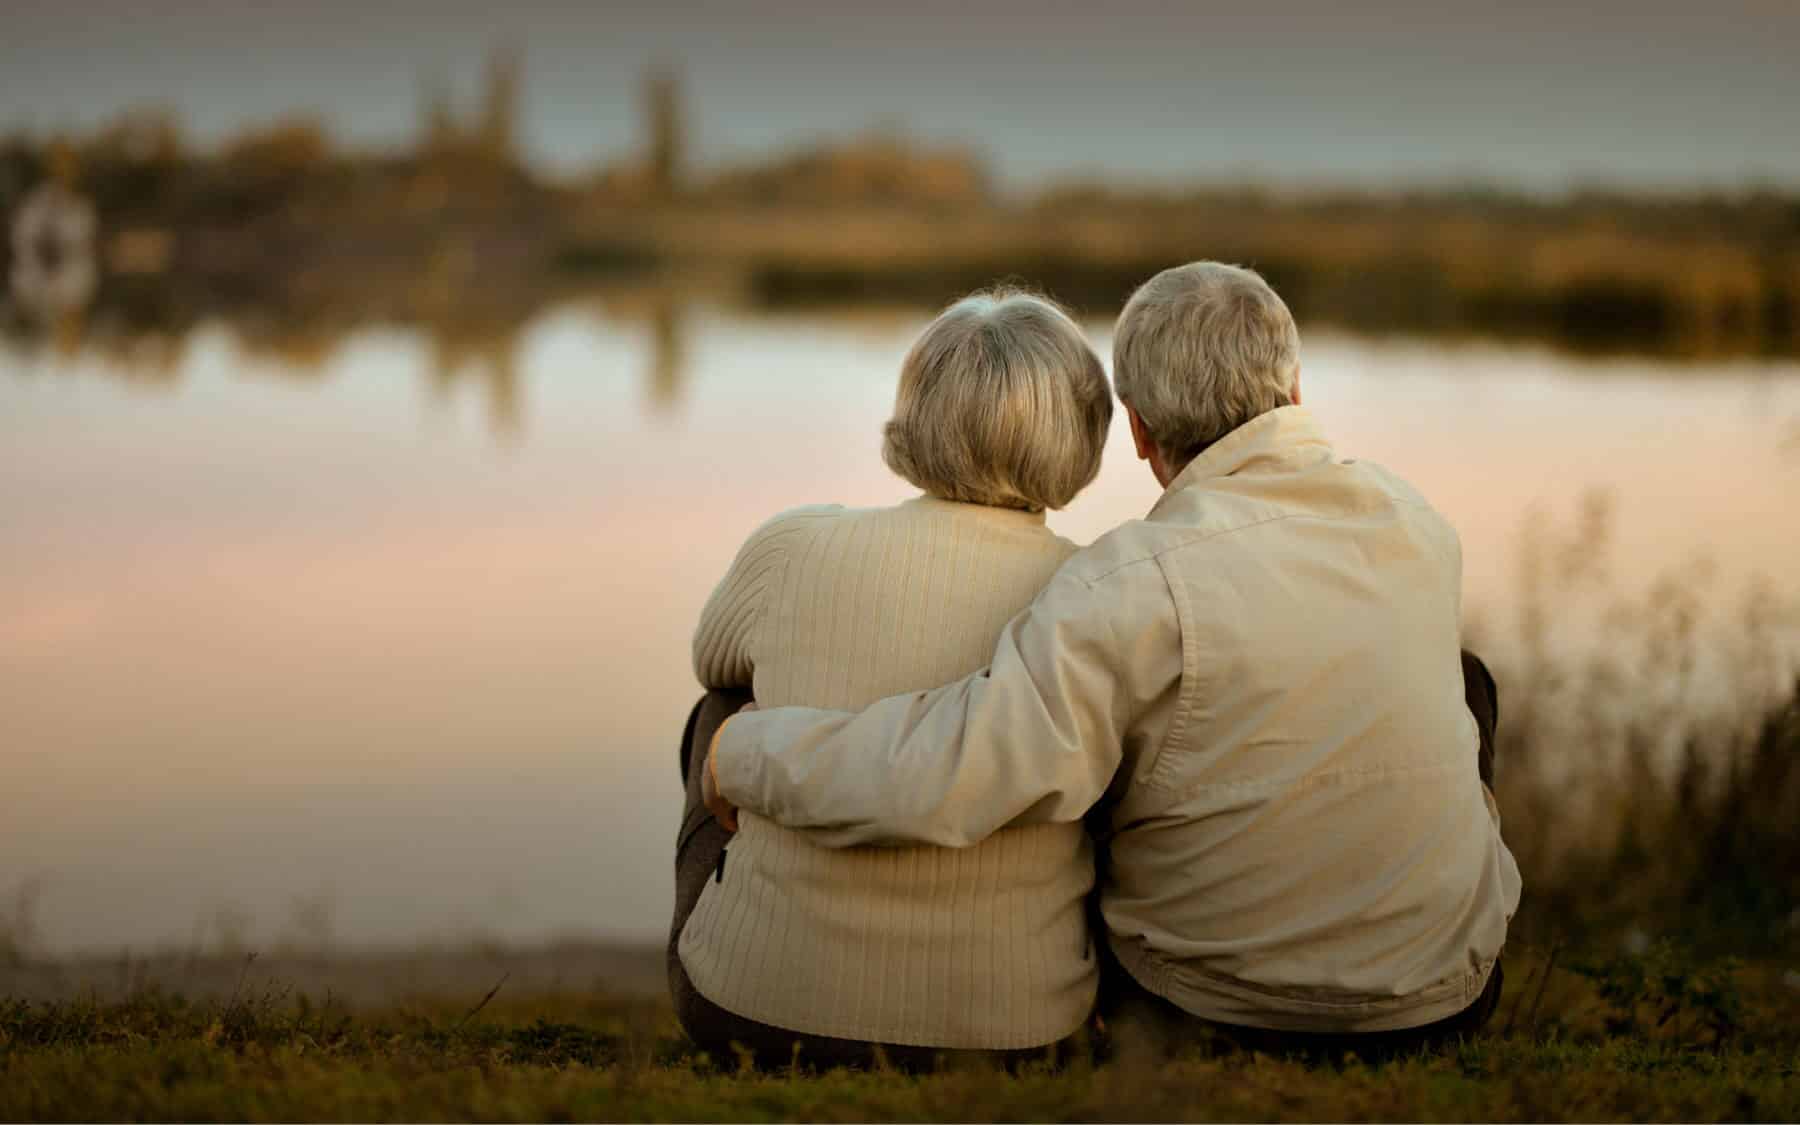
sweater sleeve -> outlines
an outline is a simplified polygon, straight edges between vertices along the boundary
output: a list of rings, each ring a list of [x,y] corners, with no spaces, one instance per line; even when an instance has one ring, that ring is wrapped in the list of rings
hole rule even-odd
[[[1155,624],[1133,628],[1134,612],[1066,572],[1002,633],[991,668],[933,691],[890,697],[856,715],[802,708],[780,708],[735,716],[720,733],[715,759],[722,793],[735,804],[836,847],[875,843],[923,843],[955,847],[973,845],[1011,822],[1077,821],[1104,794],[1120,764],[1129,728],[1143,700],[1167,690],[1180,676],[1180,643],[1172,606],[1165,601]]]
[[[706,689],[751,688],[756,662],[756,636],[766,603],[777,588],[788,551],[822,520],[836,514],[841,508],[821,506],[797,509],[777,515],[753,532],[708,600],[693,639],[692,654],[696,679]]]

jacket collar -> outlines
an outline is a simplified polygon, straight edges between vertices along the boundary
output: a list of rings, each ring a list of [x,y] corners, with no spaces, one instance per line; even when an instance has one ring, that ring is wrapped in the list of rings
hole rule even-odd
[[[1303,452],[1330,455],[1331,447],[1308,408],[1296,405],[1281,407],[1262,414],[1227,434],[1196,457],[1177,474],[1151,510],[1152,516],[1178,493],[1191,488],[1204,486],[1207,481],[1247,471],[1268,470],[1292,461]]]
[[[1024,510],[950,500],[924,493],[903,502],[902,506],[923,510],[955,513],[996,523],[1045,526],[1046,516],[1042,510],[1033,512]]]

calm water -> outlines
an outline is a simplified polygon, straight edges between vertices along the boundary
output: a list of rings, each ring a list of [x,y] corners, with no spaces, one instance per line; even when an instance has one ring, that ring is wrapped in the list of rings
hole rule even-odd
[[[505,352],[452,354],[411,333],[368,331],[302,364],[250,354],[221,329],[190,337],[157,379],[114,358],[0,355],[0,895],[37,880],[40,939],[51,950],[324,939],[353,944],[590,934],[652,938],[665,923],[677,786],[674,743],[694,692],[686,645],[700,606],[746,533],[770,513],[802,502],[890,503],[910,493],[880,465],[877,435],[915,318],[760,319],[705,307],[657,314],[586,305],[543,315]],[[1510,610],[1517,535],[1532,510],[1568,519],[1591,488],[1615,494],[1614,584],[1624,591],[1705,558],[1722,605],[1758,573],[1800,595],[1800,368],[1789,362],[1681,369],[1648,361],[1585,362],[1525,348],[1381,342],[1315,334],[1306,347],[1305,393],[1344,451],[1384,462],[1414,480],[1463,532],[1469,608],[1502,621]],[[1157,492],[1119,425],[1101,479],[1051,525],[1079,542],[1147,509]]]

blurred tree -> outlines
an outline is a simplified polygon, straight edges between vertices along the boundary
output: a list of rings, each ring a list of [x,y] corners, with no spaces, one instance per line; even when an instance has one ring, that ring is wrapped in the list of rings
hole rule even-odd
[[[330,141],[322,124],[313,118],[296,117],[279,121],[269,126],[241,133],[227,142],[224,151],[226,161],[247,171],[264,176],[284,177],[308,172],[324,164],[331,155]]]

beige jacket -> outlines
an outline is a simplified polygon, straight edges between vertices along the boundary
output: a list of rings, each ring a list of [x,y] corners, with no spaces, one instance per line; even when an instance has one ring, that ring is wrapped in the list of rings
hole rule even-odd
[[[1234,431],[1185,468],[1149,513],[1077,554],[1001,639],[988,670],[936,690],[887,698],[855,716],[795,708],[746,714],[728,723],[717,747],[721,791],[736,803],[835,846],[912,840],[964,847],[1011,823],[1073,822],[1105,796],[1113,835],[1102,905],[1117,955],[1140,983],[1196,1015],[1233,1024],[1307,1031],[1372,1031],[1419,1026],[1461,1010],[1479,995],[1501,950],[1521,881],[1476,768],[1477,732],[1464,702],[1459,656],[1461,548],[1452,529],[1413,489],[1375,464],[1338,459],[1303,407],[1282,407]]]
[[[1004,829],[971,848],[834,848],[746,812],[719,879],[707,885],[679,940],[679,957],[699,992],[728,1011],[790,1030],[850,1039],[945,1048],[1026,1048],[1054,1042],[1076,1030],[1091,1008],[1097,976],[1083,904],[1095,880],[1091,842],[1079,823],[1041,823]],[[982,668],[1007,622],[1025,608],[1075,549],[1034,514],[921,497],[889,509],[802,508],[776,517],[752,535],[711,597],[694,640],[695,673],[707,687],[753,687],[758,703],[856,709],[896,692],[928,688]],[[865,765],[850,759],[842,767],[860,773]]]

